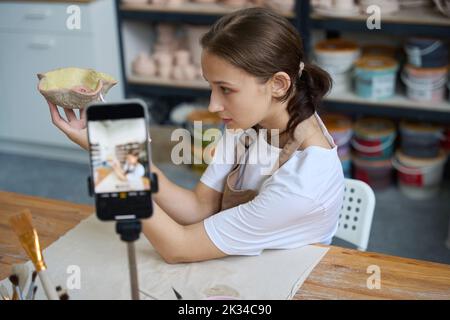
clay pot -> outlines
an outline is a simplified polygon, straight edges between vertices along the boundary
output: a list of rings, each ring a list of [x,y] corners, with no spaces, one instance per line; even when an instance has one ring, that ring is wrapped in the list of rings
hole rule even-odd
[[[139,75],[152,76],[154,76],[156,71],[156,67],[155,62],[149,55],[145,53],[142,53],[138,55],[138,57],[133,61],[132,66],[132,68],[133,72]]]
[[[191,56],[189,51],[187,50],[179,50],[174,53],[175,58],[175,64],[178,66],[186,66],[190,64],[190,60]]]
[[[173,68],[172,65],[168,65],[170,66],[159,66],[157,69],[157,74],[160,78],[165,79],[170,79],[171,77]]]
[[[158,67],[159,68],[165,68],[172,67],[173,63],[173,55],[167,52],[158,52],[153,55],[154,60],[155,60]]]
[[[185,77],[184,76],[183,67],[181,66],[174,66],[172,70],[172,78],[176,80],[184,80]]]
[[[196,79],[197,73],[197,68],[192,64],[190,64],[182,67],[184,78],[191,81]]]

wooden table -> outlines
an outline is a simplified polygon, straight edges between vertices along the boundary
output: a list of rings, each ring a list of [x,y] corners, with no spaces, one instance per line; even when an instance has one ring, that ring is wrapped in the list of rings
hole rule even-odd
[[[296,295],[294,299],[450,299],[450,265],[441,264],[404,258],[369,252],[363,252],[329,245],[330,250],[308,277]],[[26,261],[27,259],[14,233],[9,229],[8,218],[25,208],[29,208],[33,215],[33,222],[40,236],[43,247],[46,247],[95,211],[93,206],[75,204],[68,202],[48,199],[0,191],[0,280],[9,275],[12,264]],[[367,279],[372,275],[367,272],[367,268],[373,265],[379,266],[381,273],[381,289],[367,289]]]

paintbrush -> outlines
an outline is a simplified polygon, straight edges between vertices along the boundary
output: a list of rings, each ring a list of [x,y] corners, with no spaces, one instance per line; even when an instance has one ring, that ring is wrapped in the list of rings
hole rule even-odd
[[[12,300],[22,300],[22,298],[19,292],[18,286],[19,284],[19,278],[17,275],[13,274],[9,276],[9,281],[11,282],[12,286],[13,295],[12,296]]]
[[[31,298],[31,300],[35,300],[36,290],[37,292],[38,287],[36,286],[34,286]]]
[[[19,280],[19,288],[22,299],[24,298],[24,289],[29,277],[29,269],[27,265],[25,264],[14,264],[12,268],[12,272],[18,276]]]
[[[26,209],[19,214],[10,218],[9,222],[13,230],[18,237],[25,251],[33,263],[41,281],[46,295],[49,300],[58,300],[59,298],[50,280],[46,271],[47,267],[44,260],[41,249],[37,232],[35,228],[33,228],[30,210]]]
[[[11,298],[8,291],[6,287],[2,284],[1,286],[0,284],[0,293],[1,295],[3,300],[11,300]]]
[[[183,299],[181,295],[182,294],[179,294],[172,286],[172,289],[177,299],[178,300],[182,300]]]
[[[34,289],[35,285],[34,285],[36,277],[37,277],[37,272],[34,270],[32,273],[31,281],[30,283],[26,297],[26,300],[30,300],[32,296],[32,293]]]

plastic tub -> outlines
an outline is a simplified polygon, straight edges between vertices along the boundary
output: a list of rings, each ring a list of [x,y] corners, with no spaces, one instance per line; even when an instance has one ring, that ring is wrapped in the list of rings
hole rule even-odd
[[[446,153],[442,149],[437,157],[430,159],[421,159],[407,156],[399,150],[398,150],[392,162],[398,173],[398,179],[400,190],[408,197],[414,199],[428,199],[436,196],[439,192],[441,183],[443,176],[444,166],[447,159]]]
[[[354,136],[351,143],[355,151],[355,155],[359,158],[367,160],[386,160],[392,157],[394,150],[394,144],[396,136],[396,132],[394,123],[391,120],[379,118],[363,118],[356,121],[354,128]]]
[[[448,71],[447,67],[441,68],[417,68],[410,65],[405,66],[405,67],[401,77],[406,87],[406,93],[409,98],[416,101],[426,101],[439,103],[444,100]]]
[[[316,60],[318,65],[330,73],[335,74],[345,73],[351,69],[355,61],[360,56],[360,50],[358,46],[355,42],[343,39],[327,39],[329,40],[324,40],[317,43],[314,48]]]
[[[326,114],[321,117],[324,123],[338,148],[338,153],[340,158],[347,157],[350,153],[350,142],[353,135],[352,124],[352,120],[348,117],[343,115],[337,114]]]
[[[364,56],[355,62],[355,78],[356,92],[358,96],[369,99],[385,99],[393,96],[395,91],[396,75],[398,68],[397,62],[392,58],[385,56]]]
[[[352,161],[354,166],[353,177],[355,179],[361,180],[367,183],[374,189],[380,190],[389,187],[392,183],[392,177],[393,172],[392,163],[391,159],[377,161],[369,160],[365,160],[357,157],[353,157]]]
[[[395,59],[397,56],[399,51],[397,47],[381,44],[367,44],[362,46],[362,56],[385,56],[390,57]]]
[[[407,54],[409,64],[417,67],[428,68],[438,68],[447,66],[449,64],[448,57],[449,52],[447,44],[441,40],[437,39],[429,38],[417,38],[415,37],[408,40],[405,46],[405,51]]]
[[[401,149],[404,154],[411,157],[424,158],[433,158],[438,156],[441,145],[441,141],[444,137],[443,132],[443,127],[436,125],[406,121],[402,121],[400,125],[401,141]]]
[[[332,93],[343,93],[351,91],[352,83],[352,78],[351,73],[352,72],[349,71],[342,73],[335,73],[329,72],[329,74],[332,80]]]

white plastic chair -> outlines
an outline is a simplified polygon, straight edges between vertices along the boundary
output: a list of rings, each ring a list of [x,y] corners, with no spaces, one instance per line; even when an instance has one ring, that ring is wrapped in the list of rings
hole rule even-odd
[[[345,179],[345,184],[344,199],[339,218],[339,225],[338,230],[335,236],[356,245],[358,250],[366,251],[368,244],[371,228],[372,220],[376,202],[374,193],[370,186],[363,181],[351,179]]]

